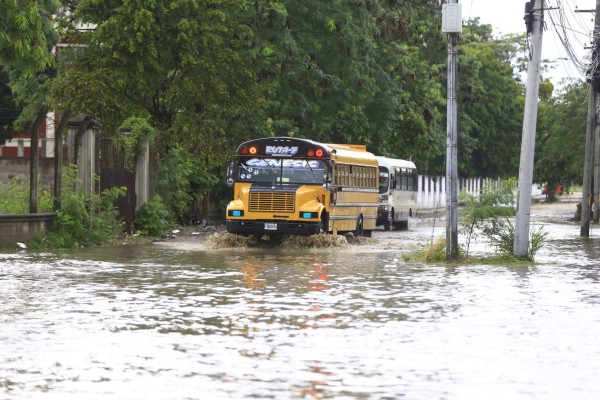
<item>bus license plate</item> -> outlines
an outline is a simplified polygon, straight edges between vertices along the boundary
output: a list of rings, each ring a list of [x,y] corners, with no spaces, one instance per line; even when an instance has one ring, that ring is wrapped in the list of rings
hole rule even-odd
[[[277,223],[265,223],[264,228],[266,230],[277,230]]]

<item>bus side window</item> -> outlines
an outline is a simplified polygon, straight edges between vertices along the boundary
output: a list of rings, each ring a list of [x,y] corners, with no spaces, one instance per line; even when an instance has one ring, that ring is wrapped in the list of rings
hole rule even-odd
[[[343,165],[342,168],[342,186],[348,186],[348,179],[349,181],[348,172],[348,167],[347,165]]]
[[[407,189],[408,191],[408,171],[406,168],[402,168],[402,190],[406,191]]]
[[[396,174],[396,189],[398,190],[402,190],[402,172],[400,168],[395,168]]]
[[[409,182],[409,189],[407,190],[413,190],[411,191],[416,192],[419,186],[419,175],[417,175],[417,170],[415,169],[411,169],[410,172],[411,175],[408,182]]]
[[[358,186],[363,187],[364,187],[364,167],[360,166],[362,167],[358,167],[359,175],[359,179]]]

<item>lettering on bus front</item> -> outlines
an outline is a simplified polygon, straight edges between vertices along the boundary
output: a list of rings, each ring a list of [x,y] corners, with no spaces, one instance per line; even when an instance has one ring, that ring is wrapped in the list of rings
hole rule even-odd
[[[244,159],[240,160],[239,169],[239,180],[247,182],[260,183],[321,184],[324,182],[326,166],[324,161],[320,160],[292,159],[264,158],[255,157],[257,158]]]

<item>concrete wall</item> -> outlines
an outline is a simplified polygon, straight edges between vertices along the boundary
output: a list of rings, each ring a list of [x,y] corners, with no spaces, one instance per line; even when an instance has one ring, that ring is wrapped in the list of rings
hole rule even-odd
[[[0,158],[0,185],[9,182],[14,177],[18,177],[21,181],[29,182],[30,166],[30,160],[27,158]],[[54,158],[39,158],[39,168],[40,184],[48,189],[52,189],[54,184]]]
[[[0,214],[0,245],[13,245],[19,242],[25,242],[38,236],[42,233],[50,229],[56,218],[56,214],[52,213],[47,213],[43,214],[20,214],[10,215]]]

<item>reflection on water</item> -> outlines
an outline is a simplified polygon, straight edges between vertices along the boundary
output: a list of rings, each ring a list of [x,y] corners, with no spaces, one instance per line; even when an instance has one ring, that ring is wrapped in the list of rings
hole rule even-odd
[[[257,249],[182,250],[151,245],[96,249],[41,255],[13,254],[0,256],[0,398],[46,398],[201,399],[288,398],[530,399],[598,398],[599,394],[600,346],[595,333],[600,329],[600,290],[597,271],[598,241],[573,238],[554,240],[541,256],[542,264],[527,267],[418,265],[403,262],[399,252],[356,246],[329,250]]]

